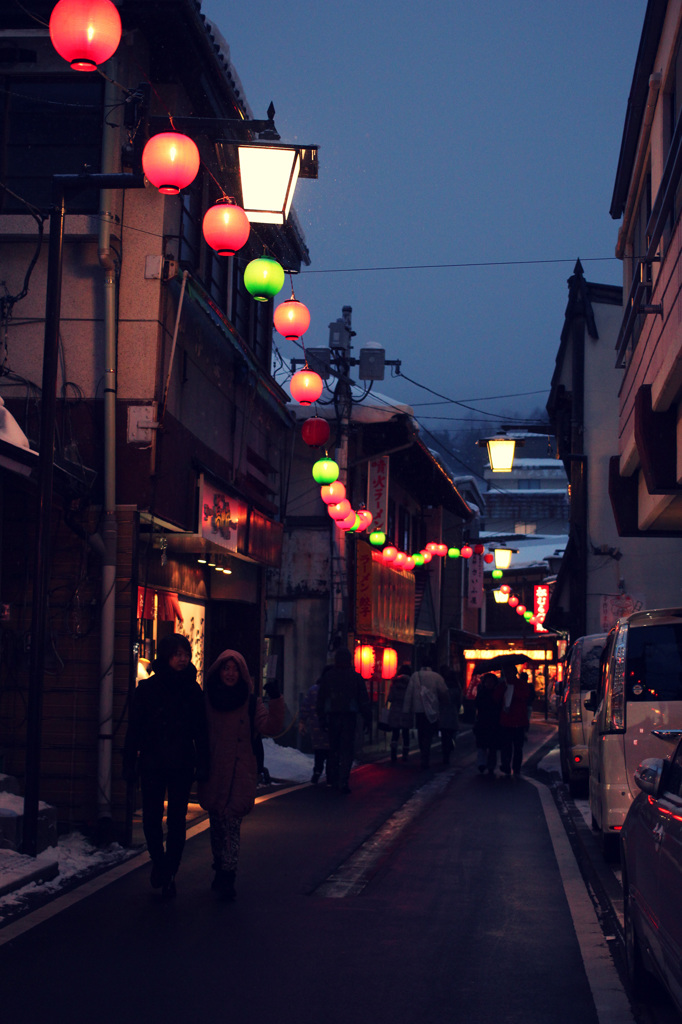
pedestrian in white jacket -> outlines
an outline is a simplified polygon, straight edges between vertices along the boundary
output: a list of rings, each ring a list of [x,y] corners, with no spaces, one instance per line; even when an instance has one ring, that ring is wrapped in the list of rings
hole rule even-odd
[[[429,769],[431,745],[438,728],[439,707],[450,705],[450,694],[442,676],[433,670],[430,659],[425,659],[422,668],[412,673],[406,692],[402,711],[408,714],[414,711],[419,743],[421,768]]]

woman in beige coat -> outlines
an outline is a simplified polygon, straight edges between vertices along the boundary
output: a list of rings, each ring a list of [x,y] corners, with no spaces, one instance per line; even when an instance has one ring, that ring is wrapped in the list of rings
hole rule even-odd
[[[241,653],[225,649],[210,668],[206,676],[205,693],[211,763],[209,778],[198,786],[199,803],[209,814],[211,844],[215,876],[212,886],[222,900],[233,900],[235,896],[235,879],[239,854],[241,822],[254,806],[257,784],[257,763],[252,744],[254,735],[272,736],[281,731],[284,719],[284,701],[275,682],[268,682],[265,689],[271,699],[267,705],[254,694],[254,687],[245,661]]]

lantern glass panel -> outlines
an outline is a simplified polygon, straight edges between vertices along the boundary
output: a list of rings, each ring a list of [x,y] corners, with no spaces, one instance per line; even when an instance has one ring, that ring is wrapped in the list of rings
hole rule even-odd
[[[496,472],[510,472],[512,468],[516,443],[514,439],[506,438],[490,438],[487,443],[491,471]]]
[[[243,203],[246,214],[250,221],[264,223],[283,224],[289,213],[300,168],[300,157],[297,149],[267,145],[239,146],[239,158]]]

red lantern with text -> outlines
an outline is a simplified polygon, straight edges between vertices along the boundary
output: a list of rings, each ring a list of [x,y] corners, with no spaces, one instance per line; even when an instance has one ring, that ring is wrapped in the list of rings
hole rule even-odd
[[[122,33],[121,19],[118,10],[110,0],[59,0],[52,12],[49,23],[50,38],[55,49],[76,71],[92,71],[111,57],[118,47]]]
[[[301,429],[301,435],[304,442],[311,447],[321,447],[327,444],[330,436],[330,430],[329,423],[321,417],[311,417],[303,422]]]
[[[321,487],[321,497],[324,503],[329,505],[338,503],[346,497],[346,490],[345,485],[340,481],[336,480]]]
[[[163,194],[176,195],[193,182],[199,170],[200,158],[197,146],[188,136],[173,131],[158,134],[151,137],[145,146],[142,155],[143,171],[148,180]]]
[[[384,648],[382,654],[382,664],[381,675],[383,679],[392,679],[396,675],[398,663],[398,659],[397,650],[390,648]]]
[[[466,559],[471,558],[473,554],[473,550],[471,546],[466,543],[461,549],[461,557]]]
[[[319,399],[322,393],[323,387],[323,382],[321,377],[315,372],[307,368],[305,368],[296,372],[291,379],[289,387],[293,399],[303,406],[307,406]]]
[[[514,595],[511,595],[508,602],[509,607],[515,608],[519,603],[519,598]]]
[[[275,309],[273,318],[275,329],[288,340],[298,340],[307,330],[310,324],[310,314],[307,306],[293,298],[283,302]]]
[[[202,227],[203,234],[207,244],[221,256],[229,256],[233,255],[246,244],[250,233],[250,223],[243,209],[227,198],[223,198],[207,210],[203,218]]]
[[[356,671],[361,675],[363,679],[368,679],[372,677],[375,665],[375,652],[373,647],[367,644],[363,644],[356,647],[354,653],[354,666]]]

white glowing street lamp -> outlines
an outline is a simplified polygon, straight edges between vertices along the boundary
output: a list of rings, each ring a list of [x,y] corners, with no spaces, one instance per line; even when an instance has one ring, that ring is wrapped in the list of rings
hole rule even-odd
[[[494,563],[496,569],[505,570],[509,568],[512,560],[512,555],[518,552],[505,546],[493,547]]]
[[[311,147],[301,147],[254,142],[237,146],[242,190],[242,202],[247,218],[252,222],[283,224],[289,215],[296,185]]]
[[[490,466],[492,472],[510,472],[512,468],[516,446],[523,446],[524,440],[505,435],[498,436],[482,439],[476,442],[479,447],[487,447]]]

